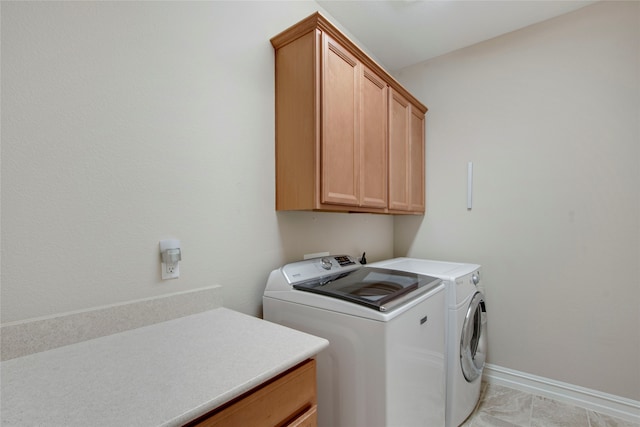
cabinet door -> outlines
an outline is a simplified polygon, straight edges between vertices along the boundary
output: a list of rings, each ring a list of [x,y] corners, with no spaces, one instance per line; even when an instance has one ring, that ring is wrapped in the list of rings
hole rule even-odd
[[[411,108],[410,123],[409,176],[409,202],[410,200],[409,211],[417,213],[424,213],[425,209],[425,115],[420,112],[415,108]]]
[[[387,109],[387,96],[388,92],[387,83],[367,68],[363,66],[361,80],[360,165],[361,172],[360,177],[360,196],[361,206],[380,208],[387,208],[387,122],[388,118]]]
[[[425,207],[424,184],[424,114],[412,106],[410,102],[395,91],[391,91],[389,106],[389,209],[418,213],[424,213]]]
[[[359,64],[355,57],[348,52],[327,35],[323,33],[321,98],[322,102],[321,169],[321,203],[358,206],[359,178]]]
[[[391,89],[389,104],[389,209],[409,211],[409,176],[407,172],[409,167],[409,146],[408,142],[410,137],[410,104],[406,99],[396,92]]]

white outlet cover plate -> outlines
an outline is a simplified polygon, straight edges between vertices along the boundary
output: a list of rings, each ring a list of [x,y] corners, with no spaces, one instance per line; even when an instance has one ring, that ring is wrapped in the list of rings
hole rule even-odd
[[[179,262],[175,264],[175,267],[172,272],[168,272],[165,263],[161,263],[161,270],[162,278],[163,280],[174,279],[179,278],[180,272],[179,267]]]

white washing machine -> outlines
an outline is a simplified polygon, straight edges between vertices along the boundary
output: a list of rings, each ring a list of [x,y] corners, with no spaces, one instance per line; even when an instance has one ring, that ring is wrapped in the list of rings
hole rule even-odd
[[[446,293],[441,279],[415,273],[361,265],[352,256],[342,255],[311,259],[286,265],[270,273],[263,297],[264,319],[325,338],[329,341],[329,346],[317,355],[318,425],[329,427],[436,427],[445,425],[445,301]]]
[[[458,427],[472,413],[479,399],[482,373],[486,358],[487,340],[486,336],[487,320],[483,293],[478,287],[481,269],[480,265],[436,261],[411,258],[397,258],[370,264],[379,267],[424,274],[442,279],[447,290],[447,334],[446,427]]]

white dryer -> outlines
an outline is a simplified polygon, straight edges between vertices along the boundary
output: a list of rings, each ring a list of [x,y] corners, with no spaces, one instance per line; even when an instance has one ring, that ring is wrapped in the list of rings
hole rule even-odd
[[[473,411],[479,399],[482,373],[486,359],[487,341],[486,333],[487,327],[486,309],[483,294],[478,287],[481,269],[480,265],[437,261],[412,258],[397,258],[368,265],[428,275],[442,279],[446,286],[447,322],[447,336],[446,422],[446,427],[456,427],[462,424]]]

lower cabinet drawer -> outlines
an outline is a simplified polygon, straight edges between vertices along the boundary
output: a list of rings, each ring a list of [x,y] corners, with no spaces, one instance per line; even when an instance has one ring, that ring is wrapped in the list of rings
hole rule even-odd
[[[199,419],[186,425],[193,427],[211,427],[215,426],[234,427],[273,427],[280,426],[313,427],[317,426],[316,393],[316,360],[310,359],[270,381],[252,390],[246,394]]]
[[[288,427],[317,427],[317,406],[315,405],[310,408],[304,413],[300,415],[289,423],[285,425]]]

